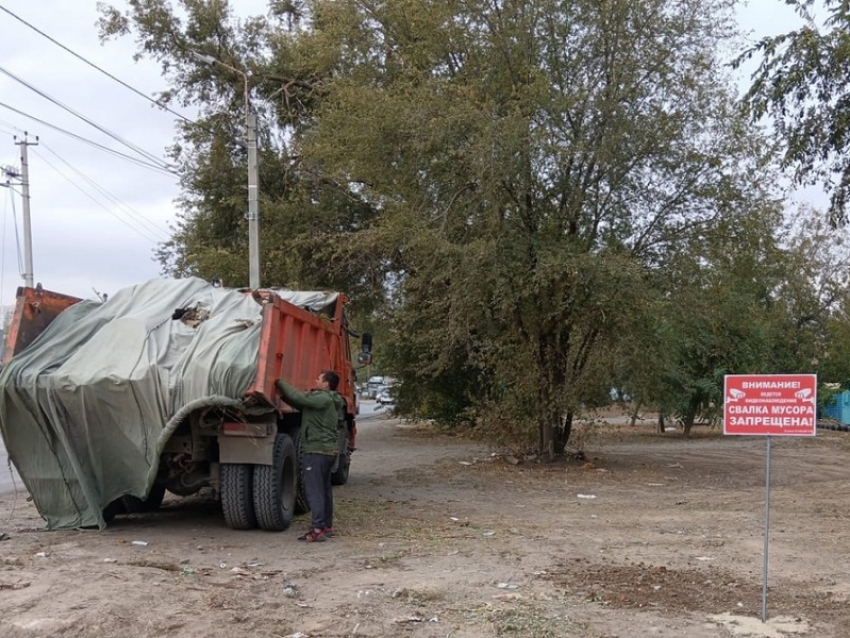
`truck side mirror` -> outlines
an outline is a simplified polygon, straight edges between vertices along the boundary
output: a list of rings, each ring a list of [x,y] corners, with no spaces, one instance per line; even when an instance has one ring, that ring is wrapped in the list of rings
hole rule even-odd
[[[364,366],[370,365],[371,361],[371,354],[367,352],[362,352],[358,354],[357,360],[359,365]]]
[[[362,353],[371,353],[372,347],[372,335],[369,333],[363,333],[361,340],[361,349]]]

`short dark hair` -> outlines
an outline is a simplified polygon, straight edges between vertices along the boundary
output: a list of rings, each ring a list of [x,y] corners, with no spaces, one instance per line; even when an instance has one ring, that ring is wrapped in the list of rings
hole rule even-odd
[[[340,378],[338,374],[334,371],[330,370],[321,371],[321,375],[328,384],[330,390],[336,391],[338,387]]]

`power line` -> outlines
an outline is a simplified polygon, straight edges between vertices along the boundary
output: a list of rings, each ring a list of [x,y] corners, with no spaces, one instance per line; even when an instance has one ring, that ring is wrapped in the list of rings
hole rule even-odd
[[[19,129],[13,124],[5,120],[1,119],[0,120],[0,125],[3,125],[9,128],[13,131],[18,131],[23,132],[23,131]]]
[[[49,95],[16,75],[10,71],[0,66],[0,72],[1,72],[69,113],[82,120],[91,126],[151,161],[152,163],[156,164],[165,169],[169,168],[168,165],[155,155],[146,151],[135,145],[83,115],[67,105]]]
[[[150,220],[144,215],[112,194],[84,173],[71,164],[61,156],[53,149],[42,141],[41,145],[103,196],[115,205],[120,208],[131,218],[146,229],[159,236],[160,240],[167,240],[169,237],[168,232]],[[42,155],[34,150],[33,152],[44,160]]]
[[[48,94],[1,66],[0,67],[0,72],[26,87],[71,114],[85,122],[91,126],[156,164],[160,164],[162,168],[168,169],[169,165],[153,154],[131,143],[115,133],[104,127]]]
[[[64,129],[20,110],[0,101],[0,107],[5,108],[13,112],[71,137],[99,149],[134,163],[145,168],[159,172],[169,174],[177,174],[176,171],[146,162],[140,159],[110,148]]]
[[[100,201],[94,197],[42,155],[40,153],[39,156],[45,163],[62,177],[108,213],[129,228],[145,239],[155,244],[159,243],[158,239],[145,231],[136,227],[107,207]]]
[[[124,210],[125,213],[154,234],[158,235],[160,239],[165,240],[169,239],[169,231],[160,226],[152,221],[146,216],[101,186],[91,178],[75,167],[62,157],[54,150],[42,141],[41,145],[75,173],[82,179],[115,205]],[[44,159],[40,154],[36,153],[38,155]]]
[[[197,123],[182,114],[155,100],[82,56],[61,43],[0,4],[0,9],[28,27],[85,63],[158,107],[173,114],[187,122],[193,124]]]

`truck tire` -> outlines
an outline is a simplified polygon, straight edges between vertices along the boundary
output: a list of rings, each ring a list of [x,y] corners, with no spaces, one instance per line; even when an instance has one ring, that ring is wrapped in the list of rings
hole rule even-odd
[[[291,438],[285,434],[278,434],[275,439],[272,465],[255,465],[253,471],[253,501],[257,522],[260,528],[271,531],[281,531],[288,528],[293,519],[298,481],[298,465],[295,446]]]
[[[253,473],[253,466],[246,464],[224,464],[220,465],[221,473],[221,504],[225,520],[228,526],[233,529],[251,529],[257,526],[257,521],[254,508],[252,483]]]
[[[297,476],[298,476],[295,505],[295,514],[302,514],[311,511],[307,500],[303,477],[304,465],[304,452],[301,443],[301,430],[298,428],[293,437],[293,441],[295,447],[298,471]]]
[[[351,459],[350,452],[348,448],[348,427],[341,428],[340,453],[338,457],[336,468],[331,477],[331,481],[332,485],[337,486],[345,485],[348,481]]]

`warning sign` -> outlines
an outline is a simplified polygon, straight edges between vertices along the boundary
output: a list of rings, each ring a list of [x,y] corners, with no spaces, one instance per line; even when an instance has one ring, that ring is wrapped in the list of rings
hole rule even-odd
[[[809,436],[816,435],[816,374],[800,375],[726,375],[724,386],[724,434],[735,435]]]

